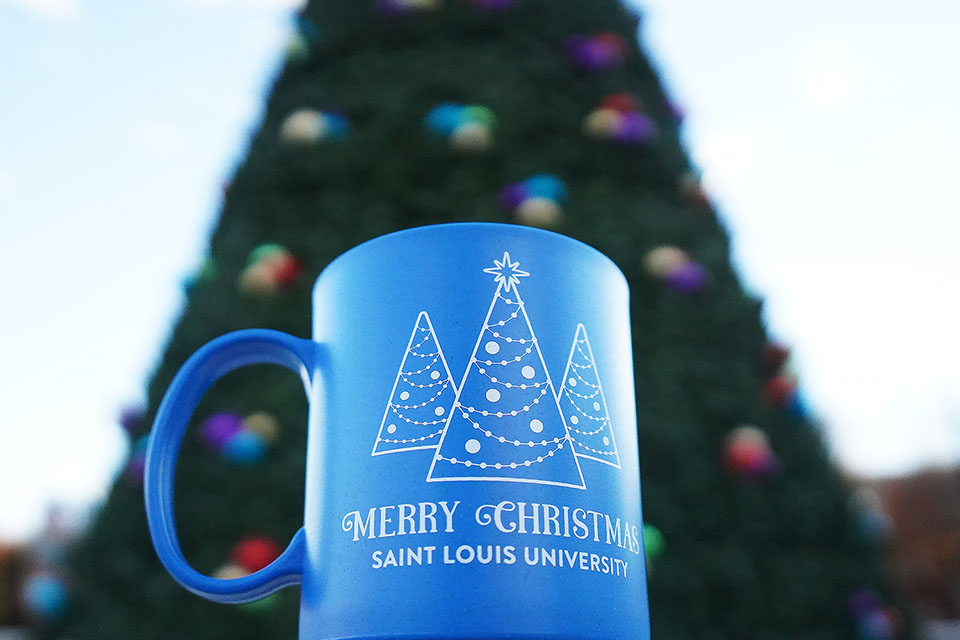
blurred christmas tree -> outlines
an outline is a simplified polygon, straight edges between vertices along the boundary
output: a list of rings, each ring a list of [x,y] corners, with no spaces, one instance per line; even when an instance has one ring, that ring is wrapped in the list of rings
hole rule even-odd
[[[188,302],[150,385],[145,419],[126,420],[134,447],[130,465],[72,559],[73,599],[62,624],[49,627],[76,639],[295,638],[298,594],[292,589],[261,603],[239,607],[211,604],[180,589],[158,564],[147,535],[137,475],[142,466],[142,436],[171,378],[189,354],[214,337],[239,328],[266,327],[309,336],[309,285],[325,265],[344,250],[375,236],[411,226],[458,221],[494,221],[541,226],[580,239],[612,257],[631,281],[641,455],[653,636],[661,640],[699,638],[890,638],[908,634],[880,597],[873,543],[800,403],[795,382],[783,369],[785,351],[768,346],[757,301],[744,293],[729,261],[728,239],[678,141],[679,112],[668,100],[648,59],[636,45],[637,17],[615,0],[316,0],[302,11],[286,63],[271,92],[262,123],[227,191],[207,263],[188,286]],[[177,505],[182,543],[189,560],[201,571],[237,576],[267,562],[302,520],[306,405],[297,377],[268,367],[232,373],[208,392],[180,458]]]

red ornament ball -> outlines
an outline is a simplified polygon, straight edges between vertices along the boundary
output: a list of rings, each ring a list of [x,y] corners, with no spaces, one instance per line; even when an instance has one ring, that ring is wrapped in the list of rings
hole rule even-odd
[[[275,560],[282,552],[281,547],[270,538],[262,536],[245,538],[235,545],[230,555],[231,563],[243,569],[252,573],[265,567]]]
[[[764,385],[764,395],[769,402],[775,406],[780,407],[785,407],[796,391],[796,386],[794,380],[790,377],[786,375],[778,375],[769,379]]]
[[[727,439],[724,455],[724,461],[727,467],[737,473],[756,478],[765,478],[771,476],[779,469],[779,460],[771,448],[765,434],[758,428],[751,426],[741,426],[731,432]]]
[[[769,342],[764,348],[761,358],[761,362],[764,369],[767,373],[772,374],[776,372],[785,365],[790,356],[790,348],[777,342]]]
[[[272,273],[274,281],[281,286],[287,285],[291,283],[295,280],[302,270],[302,266],[298,259],[290,253],[286,252],[272,254],[258,263],[267,269]]]
[[[612,109],[623,113],[636,112],[641,110],[639,102],[634,97],[627,93],[622,92],[608,95],[604,99],[602,103],[602,108]]]

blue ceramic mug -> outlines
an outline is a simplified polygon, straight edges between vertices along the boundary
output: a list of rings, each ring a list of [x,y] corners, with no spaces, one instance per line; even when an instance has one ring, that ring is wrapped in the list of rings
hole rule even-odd
[[[145,488],[149,528],[161,562],[184,587],[206,598],[233,604],[261,598],[287,585],[302,583],[300,638],[307,640],[343,638],[487,638],[640,639],[649,637],[627,284],[611,260],[582,243],[551,232],[513,225],[467,223],[421,227],[376,238],[337,257],[319,276],[313,294],[313,340],[266,330],[244,330],[215,339],[192,356],[175,378],[160,407],[148,447]],[[302,374],[310,404],[304,524],[277,561],[249,576],[225,581],[200,574],[186,562],[177,541],[171,489],[181,440],[198,400],[216,379],[235,368],[256,363],[278,363]]]

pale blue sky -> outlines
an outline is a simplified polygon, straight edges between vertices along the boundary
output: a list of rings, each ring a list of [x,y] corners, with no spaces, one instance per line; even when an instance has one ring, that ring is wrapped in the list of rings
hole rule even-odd
[[[732,234],[737,262],[749,287],[764,298],[772,333],[795,346],[795,366],[839,462],[857,473],[890,473],[960,460],[960,303],[956,291],[960,222],[955,185],[960,171],[960,93],[955,78],[960,56],[954,33],[960,14],[956,3],[921,0],[913,4],[812,0],[793,10],[763,1],[653,0],[640,4],[648,9],[643,40],[687,116],[686,138]],[[224,183],[245,145],[288,37],[293,0],[151,0],[132,3],[82,0],[0,0],[0,305],[0,539],[25,537],[38,526],[47,501],[84,506],[100,498],[123,462],[125,441],[114,420],[121,405],[137,402],[182,302],[180,282],[201,261]]]

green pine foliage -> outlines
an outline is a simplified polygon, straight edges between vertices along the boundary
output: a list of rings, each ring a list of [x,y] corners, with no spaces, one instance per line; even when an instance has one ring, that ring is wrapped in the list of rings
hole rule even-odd
[[[615,32],[635,45],[639,18],[615,0],[520,0],[509,10],[489,12],[466,0],[444,0],[436,10],[399,15],[377,14],[369,0],[316,0],[302,10],[301,25],[309,43],[305,59],[288,59],[272,88],[261,124],[227,191],[209,250],[216,274],[195,283],[149,386],[149,419],[182,362],[205,342],[231,330],[263,326],[309,337],[310,285],[325,265],[342,252],[377,235],[415,226],[458,221],[516,221],[496,200],[499,189],[536,173],[556,174],[570,191],[555,231],[580,239],[611,257],[628,276],[631,288],[644,514],[666,537],[665,553],[652,564],[649,579],[653,637],[659,640],[717,639],[836,640],[860,637],[846,607],[851,592],[879,584],[875,550],[860,531],[844,485],[815,427],[765,400],[761,303],[745,293],[730,262],[729,240],[711,205],[678,186],[690,168],[663,87],[642,48],[634,45],[621,67],[595,74],[577,69],[563,49],[573,33]],[[178,587],[159,564],[148,539],[139,485],[121,476],[71,562],[74,596],[70,613],[55,631],[76,640],[234,640],[296,637],[298,594],[290,588],[264,605],[237,607],[210,603]],[[231,373],[210,391],[195,416],[196,423],[214,411],[271,412],[283,428],[264,460],[251,466],[231,463],[199,444],[196,425],[188,432],[178,470],[176,505],[182,544],[189,561],[208,574],[227,563],[230,546],[248,535],[262,534],[286,542],[302,520],[306,404],[297,376],[270,366]],[[621,145],[584,135],[582,121],[610,93],[634,95],[657,126],[656,138],[644,145]],[[497,115],[491,147],[479,153],[460,153],[424,126],[424,117],[441,102],[485,105]],[[236,286],[252,248],[267,242],[281,243],[302,261],[305,272],[291,285],[275,295],[246,295]],[[761,426],[781,461],[780,473],[766,480],[745,479],[721,464],[726,436],[741,423]],[[676,293],[644,269],[646,252],[665,244],[680,247],[709,271],[709,284],[696,296]],[[350,121],[346,136],[293,145],[279,135],[285,117],[302,108],[340,112]]]

